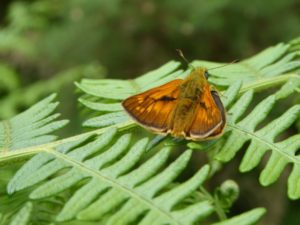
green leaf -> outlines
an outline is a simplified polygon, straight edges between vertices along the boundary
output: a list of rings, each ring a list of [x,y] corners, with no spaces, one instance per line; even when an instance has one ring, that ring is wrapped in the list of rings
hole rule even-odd
[[[10,221],[9,225],[28,225],[29,223],[30,217],[32,212],[33,206],[31,202],[27,202],[15,215],[13,219]]]
[[[215,223],[213,225],[251,225],[256,224],[256,223],[262,216],[265,212],[266,210],[263,208],[257,208],[252,210],[251,210],[242,214],[221,222]]]
[[[22,148],[28,147],[45,143],[50,142],[56,139],[58,137],[48,134],[61,128],[69,121],[65,120],[56,121],[56,118],[59,117],[59,113],[53,114],[53,112],[59,103],[53,101],[55,94],[50,96],[39,102],[27,110],[23,112],[9,120],[1,121],[0,124],[0,151],[2,152],[13,151]]]
[[[127,116],[125,112],[121,111],[121,112],[110,113],[99,116],[89,119],[83,123],[83,126],[89,127],[93,127],[98,128],[105,127],[127,122],[129,120],[130,120],[128,116]]]

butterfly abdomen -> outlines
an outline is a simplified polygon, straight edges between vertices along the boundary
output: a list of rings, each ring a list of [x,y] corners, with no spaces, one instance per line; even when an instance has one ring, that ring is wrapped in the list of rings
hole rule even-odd
[[[186,133],[189,127],[190,127],[193,120],[193,115],[195,111],[196,107],[195,103],[192,99],[186,98],[179,100],[177,107],[174,110],[172,119],[173,123],[171,125],[172,134],[175,136],[184,136],[183,132]]]

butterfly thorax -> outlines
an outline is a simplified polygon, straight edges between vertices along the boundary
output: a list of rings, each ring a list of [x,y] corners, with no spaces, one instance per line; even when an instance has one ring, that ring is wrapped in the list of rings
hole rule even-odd
[[[193,122],[194,116],[195,111],[197,106],[200,102],[200,99],[203,93],[204,89],[208,84],[206,79],[204,75],[205,69],[201,68],[194,70],[182,83],[180,87],[180,94],[177,102],[178,102],[172,114],[172,119],[173,123],[171,123],[169,128],[174,136],[184,136],[189,129]]]

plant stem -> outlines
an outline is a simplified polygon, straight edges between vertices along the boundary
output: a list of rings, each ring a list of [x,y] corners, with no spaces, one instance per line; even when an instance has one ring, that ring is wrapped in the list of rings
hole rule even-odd
[[[227,217],[224,211],[220,205],[218,199],[214,198],[207,190],[206,192],[206,189],[201,186],[200,189],[202,193],[206,196],[208,200],[212,201],[214,204],[216,213],[221,221],[226,220],[227,218]]]
[[[260,91],[273,87],[277,86],[286,82],[290,79],[293,78],[299,79],[300,81],[300,75],[295,73],[291,73],[289,74],[284,74],[279,76],[267,78],[258,79],[252,82],[245,85],[241,88],[240,93],[243,93],[249,90]]]
[[[78,135],[63,139],[53,142],[45,144],[34,146],[16,150],[14,151],[10,151],[0,152],[0,166],[4,165],[5,164],[12,163],[18,161],[23,161],[31,156],[41,152],[47,152],[47,150],[55,148],[55,147],[64,143],[75,141],[88,136],[101,134],[110,129],[114,127],[121,131],[124,130],[128,129],[134,125],[135,123],[131,120],[126,122],[108,127],[98,129]]]

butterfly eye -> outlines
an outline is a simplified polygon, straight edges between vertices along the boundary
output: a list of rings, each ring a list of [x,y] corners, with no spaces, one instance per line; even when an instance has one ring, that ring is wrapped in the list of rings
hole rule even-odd
[[[207,80],[209,76],[209,74],[206,70],[204,74],[204,75]]]

